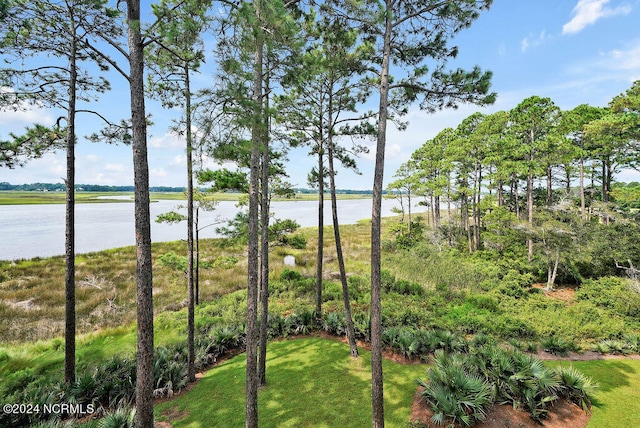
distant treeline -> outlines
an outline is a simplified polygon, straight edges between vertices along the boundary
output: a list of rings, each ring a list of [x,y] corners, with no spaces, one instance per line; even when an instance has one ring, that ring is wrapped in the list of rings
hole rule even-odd
[[[0,191],[40,191],[61,192],[65,191],[65,187],[64,183],[42,183],[20,184],[11,184],[7,182],[0,182]],[[134,186],[117,186],[89,184],[77,184],[75,187],[76,191],[99,192],[134,192]],[[181,192],[185,191],[185,187],[154,186],[149,188],[151,192]],[[336,193],[341,194],[352,194],[371,195],[373,191],[369,190],[336,189]],[[296,188],[294,191],[301,194],[317,194],[317,189]]]
[[[5,182],[0,182],[0,191],[55,191],[60,192],[65,191],[65,187],[64,183],[41,183],[21,184],[15,185]],[[79,184],[75,186],[76,191],[99,192],[134,192],[134,186],[114,186],[106,185],[84,184]],[[150,192],[182,192],[186,189],[182,187],[156,186],[150,188]]]
[[[351,194],[368,195],[372,195],[372,190],[363,190],[341,189],[336,189],[336,194]],[[318,189],[295,188],[294,191],[301,194],[318,194]],[[324,193],[329,193],[328,188]]]

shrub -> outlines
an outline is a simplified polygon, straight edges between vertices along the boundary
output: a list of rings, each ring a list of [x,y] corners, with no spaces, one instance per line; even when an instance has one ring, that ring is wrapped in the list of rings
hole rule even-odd
[[[212,266],[216,268],[229,269],[233,268],[237,263],[238,262],[238,258],[234,256],[218,256],[213,263]],[[202,268],[202,264],[201,262],[201,266]]]
[[[296,249],[305,249],[307,246],[307,239],[302,235],[292,235],[290,236],[285,236],[283,239],[284,243]]]
[[[159,256],[158,261],[161,266],[166,267],[170,269],[185,272],[187,271],[188,262],[187,257],[183,256],[179,256],[173,252],[169,252]]]
[[[542,346],[545,351],[559,356],[566,356],[570,352],[574,352],[579,350],[579,348],[573,341],[567,340],[563,338],[555,336],[551,336],[542,340],[541,343]]]
[[[303,277],[299,272],[288,269],[286,269],[281,273],[280,277],[280,281],[299,281],[303,279]]]
[[[554,369],[560,380],[560,395],[570,401],[578,405],[588,414],[592,404],[592,397],[598,385],[589,378],[571,366],[567,367],[559,366]]]
[[[422,395],[431,407],[434,413],[431,419],[434,423],[443,424],[449,421],[451,426],[458,424],[465,426],[473,426],[476,422],[485,420],[487,411],[493,402],[493,394],[491,386],[488,382],[476,374],[468,370],[464,362],[464,358],[459,354],[451,356],[441,351],[437,351],[434,361],[434,366],[427,370],[428,383],[418,380],[419,384],[425,388]]]
[[[614,277],[605,277],[595,280],[585,280],[581,287],[576,292],[576,297],[578,301],[588,300],[596,306],[612,310],[622,315],[635,318],[640,317],[640,294],[631,290],[627,285],[627,280],[622,278]]]

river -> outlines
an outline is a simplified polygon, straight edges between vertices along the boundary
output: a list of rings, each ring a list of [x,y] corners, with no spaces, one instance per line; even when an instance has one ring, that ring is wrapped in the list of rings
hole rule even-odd
[[[65,232],[65,207],[62,203],[53,205],[8,205],[0,206],[0,260],[27,259],[37,257],[46,257],[64,254]],[[76,253],[78,254],[125,246],[135,245],[134,224],[134,203],[104,203],[102,204],[77,204],[75,225],[76,229]],[[272,211],[275,217],[282,219],[293,219],[303,227],[317,226],[317,201],[285,201],[272,203]],[[339,219],[341,224],[349,224],[371,216],[371,199],[366,199],[338,200]],[[186,222],[173,225],[151,222],[152,242],[183,240],[186,234]],[[221,201],[213,212],[201,212],[199,224],[201,228],[212,223],[233,218],[239,210],[233,201]],[[173,210],[184,201],[163,200],[151,204],[152,221],[159,214]],[[399,205],[395,200],[383,200],[382,216],[392,215],[392,208]],[[200,234],[201,238],[217,237],[214,226],[203,228]],[[325,200],[325,225],[331,223],[330,202]]]

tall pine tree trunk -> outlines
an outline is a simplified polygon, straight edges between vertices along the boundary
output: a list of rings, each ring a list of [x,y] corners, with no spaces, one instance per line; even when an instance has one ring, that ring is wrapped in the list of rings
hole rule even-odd
[[[264,47],[263,38],[257,28],[253,67],[253,112],[254,116],[252,125],[250,167],[249,201],[248,240],[248,267],[247,300],[246,351],[246,428],[258,428],[258,384],[257,361],[258,334],[257,317],[259,272],[259,233],[258,229],[259,193],[259,167],[263,121],[262,114],[263,51]],[[253,1],[257,21],[261,21],[261,0]]]
[[[261,203],[260,212],[261,234],[260,269],[260,288],[259,297],[261,309],[261,317],[259,339],[258,370],[258,380],[259,386],[266,386],[266,363],[268,318],[269,286],[269,188],[269,169],[270,165],[269,150],[269,128],[267,114],[265,114],[264,126],[262,130],[261,163]],[[263,112],[268,112],[268,97],[265,106]],[[269,94],[268,79],[264,92]]]
[[[376,157],[374,173],[372,208],[371,243],[371,303],[370,307],[371,335],[372,393],[372,428],[384,428],[384,407],[382,353],[381,290],[381,209],[383,184],[387,118],[388,114],[389,74],[391,50],[392,16],[390,12],[384,16],[385,24],[382,61],[380,77],[380,92]],[[386,0],[386,11],[392,11],[392,4],[391,0]]]
[[[147,152],[146,113],[145,115],[143,46],[140,30],[140,0],[127,0],[128,19],[128,34],[130,73],[129,77],[131,98],[132,143],[134,174],[136,254],[137,342],[136,408],[136,428],[153,428],[153,361],[154,347],[152,282],[152,263],[149,194],[149,176]]]
[[[188,306],[187,346],[188,352],[187,376],[190,382],[195,381],[195,301],[194,266],[194,207],[193,184],[192,136],[191,125],[191,101],[189,67],[185,65],[185,99],[186,129],[186,146],[187,168],[187,236],[188,258],[187,276]]]
[[[530,229],[532,229],[533,223],[533,188],[534,182],[533,175],[529,174],[527,177],[527,204],[528,222]],[[527,241],[528,247],[528,260],[531,261],[533,257],[533,240],[530,236]]]
[[[75,307],[75,126],[77,71],[76,63],[77,51],[77,40],[75,36],[75,25],[73,13],[71,13],[71,19],[69,25],[73,32],[70,48],[69,81],[68,98],[66,149],[66,196],[65,253],[65,383],[71,386],[75,381],[76,320]]]
[[[323,269],[324,226],[324,181],[323,148],[321,145],[318,150],[318,235],[317,255],[316,268],[316,320],[319,321],[322,319]],[[322,140],[322,135],[319,139]]]
[[[546,173],[546,203],[547,207],[551,207],[552,203],[552,171],[551,167],[548,167]]]
[[[581,209],[581,216],[583,221],[586,220],[586,206],[585,199],[584,176],[584,159],[581,155],[580,159],[579,178],[580,195]]]

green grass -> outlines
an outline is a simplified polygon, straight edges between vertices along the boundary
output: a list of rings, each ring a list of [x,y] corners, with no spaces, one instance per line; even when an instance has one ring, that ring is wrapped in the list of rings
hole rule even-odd
[[[261,427],[358,427],[371,425],[371,377],[370,352],[360,349],[361,356],[357,359],[350,357],[348,346],[339,342],[318,337],[274,342],[269,345],[267,356],[267,386],[259,391],[259,418]],[[244,427],[245,401],[244,397],[245,379],[245,354],[234,357],[208,372],[192,390],[174,400],[155,406],[156,421],[170,420],[173,427]],[[385,416],[387,426],[402,427],[409,421],[412,402],[416,387],[415,378],[425,375],[426,365],[402,365],[385,360],[384,366]]]
[[[599,384],[595,397],[591,418],[588,424],[588,428],[604,428],[635,427],[640,426],[640,384],[640,361],[627,359],[619,360],[571,361],[550,361],[545,364],[552,366],[561,365],[565,366],[572,365]]]

